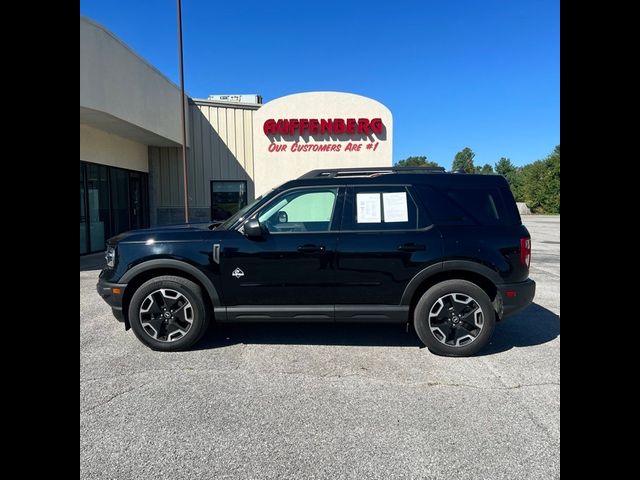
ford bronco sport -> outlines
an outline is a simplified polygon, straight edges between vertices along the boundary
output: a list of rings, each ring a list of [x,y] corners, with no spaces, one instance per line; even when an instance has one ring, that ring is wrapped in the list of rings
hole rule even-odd
[[[259,197],[222,223],[167,226],[126,232],[107,240],[106,267],[100,274],[97,289],[127,330],[131,328],[140,341],[153,349],[167,351],[188,349],[201,338],[210,322],[412,322],[419,339],[434,353],[450,356],[471,356],[487,344],[498,321],[525,308],[534,298],[535,284],[529,277],[531,238],[521,219],[508,184],[502,176],[443,172],[443,168],[376,168],[314,170]]]

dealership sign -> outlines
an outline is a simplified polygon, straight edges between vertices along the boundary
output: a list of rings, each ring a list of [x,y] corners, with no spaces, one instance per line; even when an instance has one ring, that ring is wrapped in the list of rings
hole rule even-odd
[[[277,135],[291,137],[291,138],[310,135],[318,138],[324,135],[328,136],[335,135],[347,136],[343,140],[351,140],[354,134],[367,135],[376,134],[381,135],[385,129],[381,118],[370,119],[366,118],[337,118],[319,119],[315,118],[305,119],[271,119],[266,120],[263,125],[264,135],[271,136]],[[345,144],[341,142],[331,142],[307,144],[302,144],[298,141],[294,141],[290,146],[286,143],[280,143],[273,141],[268,146],[268,152],[282,152],[288,149],[292,152],[341,152],[344,146],[344,151],[359,151],[363,148],[376,150],[380,142],[355,142],[349,141]]]
[[[317,168],[384,166],[392,164],[392,115],[387,107],[375,100],[355,94],[339,92],[307,92],[279,98],[262,105],[254,114],[253,131],[255,191],[258,195],[283,182]]]
[[[312,135],[337,134],[372,134],[370,133],[382,134],[384,126],[381,118],[368,119],[366,118],[350,118],[318,119],[313,118],[309,119],[269,119],[264,122],[263,130],[266,135],[273,135],[277,134],[294,136],[297,133],[303,136],[307,133]]]
[[[363,150],[377,150],[379,143],[372,137],[373,133],[379,136],[383,134],[385,127],[381,118],[302,118],[280,119],[268,118],[263,125],[263,133],[271,139],[267,149],[269,153],[286,151],[295,152],[357,152]],[[313,136],[315,140],[325,141],[322,143],[300,143],[297,137],[306,137]],[[294,141],[289,145],[288,143],[275,141],[275,136],[280,136],[282,140]],[[355,135],[359,136],[358,140],[366,140],[356,142]]]

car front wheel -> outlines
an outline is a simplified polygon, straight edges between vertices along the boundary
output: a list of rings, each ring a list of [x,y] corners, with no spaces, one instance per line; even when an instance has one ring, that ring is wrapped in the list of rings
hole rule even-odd
[[[489,296],[480,287],[473,283],[465,280],[447,280],[433,286],[424,293],[417,304],[414,313],[414,324],[417,335],[430,351],[439,355],[460,357],[473,355],[483,348],[491,338],[495,327],[495,312]]]
[[[149,280],[141,285],[132,296],[129,308],[129,321],[132,329],[139,340],[153,350],[168,351],[175,351],[187,349],[197,342],[205,332],[208,325],[208,318],[206,306],[202,298],[202,290],[197,284],[185,278],[174,276],[161,276]]]

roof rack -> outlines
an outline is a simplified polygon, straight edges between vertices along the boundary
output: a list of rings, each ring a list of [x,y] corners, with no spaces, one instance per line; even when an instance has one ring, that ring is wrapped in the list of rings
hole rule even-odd
[[[390,167],[374,167],[331,169],[319,169],[310,171],[299,177],[299,179],[318,178],[343,178],[366,177],[372,177],[389,174],[398,173],[445,173],[444,167],[400,167],[392,166]]]

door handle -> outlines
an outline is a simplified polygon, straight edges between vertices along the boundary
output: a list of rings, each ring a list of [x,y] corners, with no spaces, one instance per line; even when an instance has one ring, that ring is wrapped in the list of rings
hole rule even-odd
[[[408,252],[423,251],[427,248],[424,244],[406,243],[407,244],[400,245],[398,248],[399,251]]]
[[[322,246],[314,245],[310,244],[306,244],[297,247],[297,251],[303,253],[311,253],[324,252],[326,247]]]
[[[220,264],[220,244],[214,244],[213,247],[213,260],[216,264]]]

